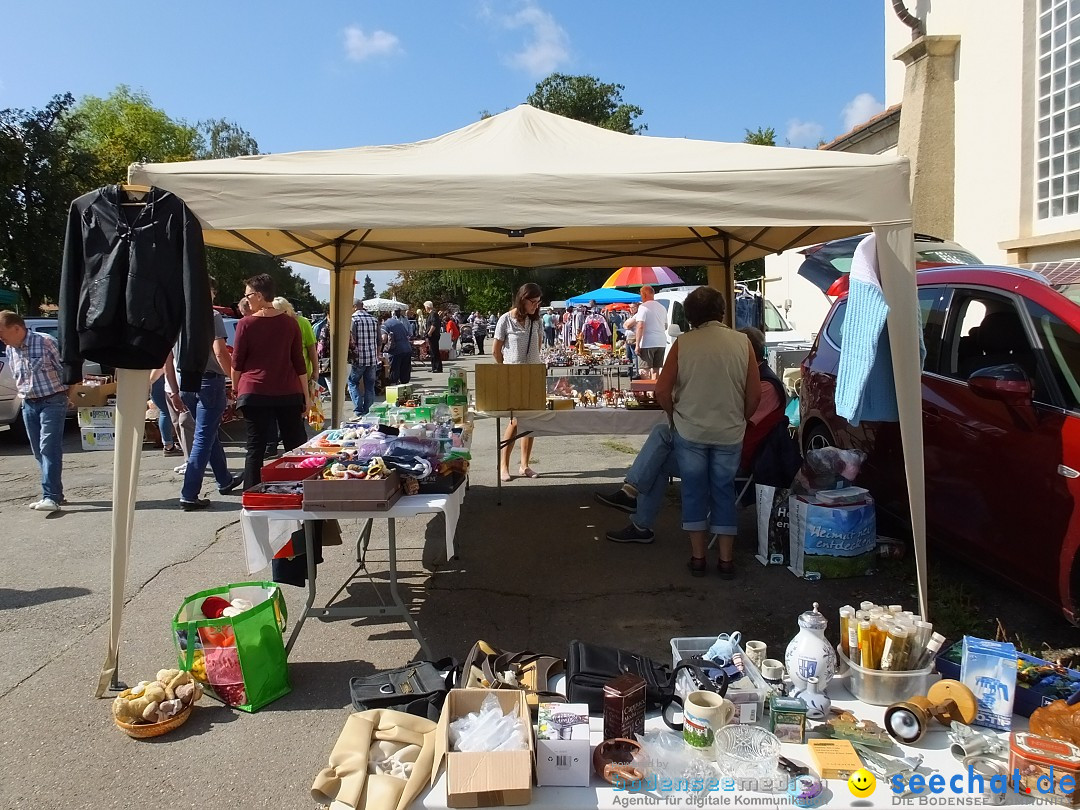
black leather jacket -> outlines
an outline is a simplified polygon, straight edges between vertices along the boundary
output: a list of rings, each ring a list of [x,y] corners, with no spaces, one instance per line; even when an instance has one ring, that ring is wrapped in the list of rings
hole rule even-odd
[[[83,358],[123,369],[159,369],[180,335],[184,350],[177,359],[182,391],[198,391],[213,338],[212,311],[201,226],[184,202],[168,191],[153,187],[139,206],[124,205],[128,195],[118,186],[107,186],[77,198],[70,206],[63,262],[59,303],[59,344],[67,384],[81,381]]]

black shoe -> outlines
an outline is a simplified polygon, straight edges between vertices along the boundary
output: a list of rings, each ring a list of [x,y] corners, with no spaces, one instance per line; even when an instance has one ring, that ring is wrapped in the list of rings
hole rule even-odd
[[[233,476],[231,482],[225,486],[218,489],[219,494],[224,496],[233,494],[238,488],[242,488],[244,481],[244,474],[238,474]]]
[[[594,497],[597,502],[632,515],[636,510],[637,498],[629,496],[621,489],[610,495],[595,492]]]
[[[707,573],[707,562],[705,558],[699,558],[691,557],[687,564],[687,566],[692,576],[697,577],[704,577]]]
[[[208,499],[199,499],[193,502],[181,500],[180,503],[181,508],[186,512],[202,510],[207,509],[211,507],[211,501]]]
[[[732,580],[736,578],[736,571],[734,561],[730,561],[718,560],[717,571],[721,579],[728,580]]]
[[[655,538],[654,532],[650,529],[637,527],[632,521],[627,527],[620,531],[613,531],[605,533],[606,539],[613,542],[624,543],[640,543],[644,544],[653,542]]]

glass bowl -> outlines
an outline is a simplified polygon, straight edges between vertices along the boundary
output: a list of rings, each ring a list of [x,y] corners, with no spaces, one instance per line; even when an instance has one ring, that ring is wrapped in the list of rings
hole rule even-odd
[[[715,736],[714,750],[719,767],[724,774],[736,778],[746,778],[767,779],[775,775],[781,750],[780,741],[774,734],[758,726],[736,724],[726,726],[718,731]]]

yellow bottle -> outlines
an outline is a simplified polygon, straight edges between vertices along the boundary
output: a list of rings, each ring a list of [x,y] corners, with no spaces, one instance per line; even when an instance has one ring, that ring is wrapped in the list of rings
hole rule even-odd
[[[888,628],[880,664],[883,671],[897,671],[906,669],[908,656],[908,645],[909,633],[907,629],[900,624],[894,623]]]
[[[860,658],[859,665],[866,669],[877,669],[877,665],[874,662],[872,639],[872,622],[868,619],[864,619],[859,622],[858,629],[858,637]]]
[[[875,669],[880,669],[882,654],[884,650],[885,643],[889,622],[885,619],[880,617],[871,622],[872,659]]]
[[[849,625],[855,613],[855,609],[850,606],[845,606],[839,609],[840,623],[840,645],[845,655],[850,657],[851,653],[849,643]]]

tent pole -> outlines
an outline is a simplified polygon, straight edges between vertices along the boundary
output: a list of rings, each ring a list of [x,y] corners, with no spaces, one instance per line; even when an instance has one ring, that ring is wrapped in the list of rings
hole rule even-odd
[[[884,295],[889,307],[887,322],[898,408],[917,573],[919,613],[929,621],[925,502],[924,456],[921,377],[922,361],[920,354],[919,326],[920,322],[916,283],[913,227],[911,222],[874,226],[880,277]]]
[[[346,390],[346,382],[349,371],[348,357],[349,333],[354,295],[355,271],[347,271],[343,269],[343,241],[337,240],[335,247],[335,265],[331,273],[331,284],[330,317],[332,346],[331,355],[331,425],[337,427],[343,421]]]
[[[722,292],[725,299],[725,323],[730,327],[734,327],[734,305],[735,297],[734,276],[729,263],[726,259],[724,265],[707,265],[707,284]]]

